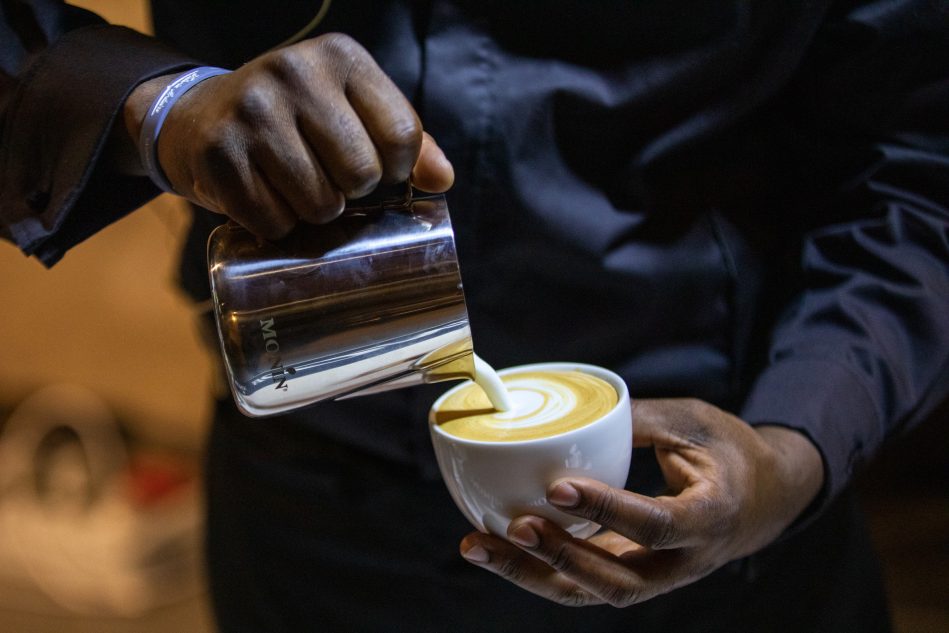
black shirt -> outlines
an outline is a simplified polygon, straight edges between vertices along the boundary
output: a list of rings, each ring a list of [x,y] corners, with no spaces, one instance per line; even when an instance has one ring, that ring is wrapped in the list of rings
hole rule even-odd
[[[457,169],[457,185],[449,195],[477,350],[496,366],[561,359],[607,365],[625,376],[633,395],[697,396],[737,411],[750,423],[776,423],[799,429],[814,441],[826,460],[826,498],[843,488],[857,465],[875,452],[886,437],[920,420],[949,392],[949,115],[949,11],[943,3],[920,1],[755,3],[726,0],[714,2],[336,2],[318,32],[344,30],[364,44],[410,99]],[[156,29],[174,49],[56,2],[3,4],[1,141],[0,148],[0,226],[23,250],[51,266],[72,246],[159,192],[149,181],[113,174],[98,156],[125,95],[138,81],[199,62],[236,66],[288,36],[319,3],[195,2],[155,1]],[[397,458],[407,451],[405,408],[395,399],[328,405],[312,422],[328,432]],[[207,220],[198,222],[183,269],[195,295],[204,287],[203,239]],[[376,426],[339,423],[370,410]]]

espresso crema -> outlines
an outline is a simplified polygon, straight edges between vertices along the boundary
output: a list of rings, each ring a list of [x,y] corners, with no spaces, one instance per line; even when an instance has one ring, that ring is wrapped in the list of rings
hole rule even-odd
[[[465,439],[494,442],[519,441],[553,436],[584,426],[602,417],[616,406],[619,398],[615,390],[607,381],[579,371],[530,371],[505,375],[501,378],[508,392],[510,410],[501,412],[493,407],[483,389],[474,383],[446,396],[435,412],[435,423],[448,434]]]

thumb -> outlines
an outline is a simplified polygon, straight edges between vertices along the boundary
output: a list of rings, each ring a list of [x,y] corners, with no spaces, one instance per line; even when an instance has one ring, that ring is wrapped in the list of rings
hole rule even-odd
[[[432,193],[440,193],[446,191],[452,186],[454,179],[454,169],[443,152],[427,132],[423,132],[423,139],[419,155],[411,175],[412,186],[422,191]]]
[[[634,438],[633,445],[637,447],[655,446],[656,448],[677,449],[706,446],[715,441],[719,434],[718,427],[737,419],[725,413],[713,405],[694,398],[670,398],[666,399],[646,399],[634,401],[632,410]]]
[[[663,446],[668,440],[668,431],[665,424],[668,412],[670,401],[662,399],[637,399],[632,402],[633,433],[633,446],[639,448],[653,446]]]

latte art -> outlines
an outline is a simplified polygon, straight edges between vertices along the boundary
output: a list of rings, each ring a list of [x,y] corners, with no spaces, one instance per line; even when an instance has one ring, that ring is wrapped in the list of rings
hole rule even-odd
[[[435,423],[448,434],[465,439],[495,442],[519,441],[553,436],[584,426],[602,417],[616,406],[618,399],[615,389],[604,380],[578,371],[533,371],[504,375],[502,379],[507,389],[511,408],[503,413],[493,408],[483,390],[474,383],[449,395],[435,411]]]

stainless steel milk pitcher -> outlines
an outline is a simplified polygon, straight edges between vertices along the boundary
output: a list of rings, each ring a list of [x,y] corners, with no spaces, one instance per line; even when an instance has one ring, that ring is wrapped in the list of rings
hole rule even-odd
[[[217,228],[209,239],[208,258],[212,297],[225,368],[235,401],[243,413],[254,418],[281,413],[327,399],[336,399],[443,380],[471,378],[474,374],[472,339],[447,204],[443,195],[348,209],[340,217],[324,225],[301,225],[287,238],[276,243],[264,242],[232,222]]]

